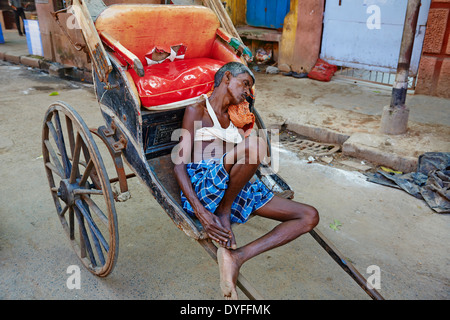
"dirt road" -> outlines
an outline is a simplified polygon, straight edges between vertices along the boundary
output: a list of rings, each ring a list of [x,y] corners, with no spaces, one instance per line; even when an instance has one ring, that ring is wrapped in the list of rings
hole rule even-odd
[[[119,217],[120,247],[119,260],[113,273],[105,279],[98,278],[81,268],[81,289],[69,289],[67,285],[69,265],[81,265],[63,233],[52,202],[41,157],[41,133],[43,117],[48,105],[57,100],[65,101],[76,109],[91,128],[103,124],[92,86],[61,80],[33,70],[0,62],[0,265],[0,299],[220,299],[218,266],[199,245],[179,231],[154,199],[137,180],[130,180],[131,200],[116,205]],[[355,266],[366,278],[372,274],[370,266],[378,266],[380,270],[380,293],[387,299],[450,299],[449,245],[449,216],[434,213],[422,202],[401,191],[366,182],[364,176],[359,172],[343,170],[317,163],[310,163],[281,148],[280,175],[286,179],[296,192],[296,199],[317,207],[322,218],[318,227]],[[242,268],[242,272],[267,299],[368,299],[368,297],[308,234],[292,243],[256,257]],[[239,244],[245,243],[270,230],[276,223],[255,217],[248,224],[234,228]],[[330,226],[335,220],[341,223],[333,230]],[[271,107],[260,105],[261,109]]]

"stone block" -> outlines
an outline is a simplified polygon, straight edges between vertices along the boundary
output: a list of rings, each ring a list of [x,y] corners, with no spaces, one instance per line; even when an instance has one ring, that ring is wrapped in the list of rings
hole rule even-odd
[[[51,64],[48,71],[50,75],[61,77],[61,78],[65,77],[66,68],[62,65],[57,63],[52,63],[54,64]]]
[[[5,58],[6,61],[16,64],[20,64],[20,56],[13,55],[9,54],[5,54],[4,58]]]
[[[342,145],[349,137],[348,135],[337,132],[329,129],[307,125],[289,122],[286,122],[287,128],[289,130],[296,132],[296,133],[314,140],[332,144],[338,144]]]
[[[51,62],[47,60],[40,60],[40,68],[42,71],[49,72],[49,69],[51,65]]]
[[[354,134],[343,144],[342,149],[343,154],[357,158],[366,160],[376,165],[383,165],[402,172],[413,172],[417,170],[417,158],[406,155],[400,155],[393,147],[389,148],[386,144],[387,139],[386,136],[379,136],[359,133],[361,134]],[[396,139],[395,137],[390,139]]]
[[[30,57],[26,56],[21,56],[20,59],[21,64],[31,67],[36,68],[40,68],[40,59]]]

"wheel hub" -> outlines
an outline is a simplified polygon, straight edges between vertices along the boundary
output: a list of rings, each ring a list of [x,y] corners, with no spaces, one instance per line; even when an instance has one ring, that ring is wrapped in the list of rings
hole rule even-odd
[[[69,206],[73,205],[75,200],[75,196],[74,191],[76,187],[74,186],[77,184],[70,184],[68,179],[64,179],[60,181],[60,186],[58,190],[58,195],[62,201],[63,200]]]

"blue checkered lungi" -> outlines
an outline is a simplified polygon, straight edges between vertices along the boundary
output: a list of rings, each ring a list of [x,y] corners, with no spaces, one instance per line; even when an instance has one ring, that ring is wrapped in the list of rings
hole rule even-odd
[[[228,186],[229,176],[223,165],[223,156],[219,159],[209,159],[187,164],[186,169],[192,183],[194,189],[200,201],[208,211],[214,213],[223,197]],[[245,223],[253,212],[259,209],[272,199],[274,195],[258,178],[255,182],[249,182],[245,185],[232,204],[231,213],[231,223]],[[195,215],[192,207],[187,199],[181,190],[181,198],[183,209],[189,214],[195,218]]]

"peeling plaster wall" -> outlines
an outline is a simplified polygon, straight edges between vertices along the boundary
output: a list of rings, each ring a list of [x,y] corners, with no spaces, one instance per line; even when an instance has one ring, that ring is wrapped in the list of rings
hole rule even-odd
[[[319,56],[321,39],[324,4],[324,0],[291,0],[291,11],[286,15],[280,46],[280,52],[279,67],[281,71],[309,72],[316,62]]]

